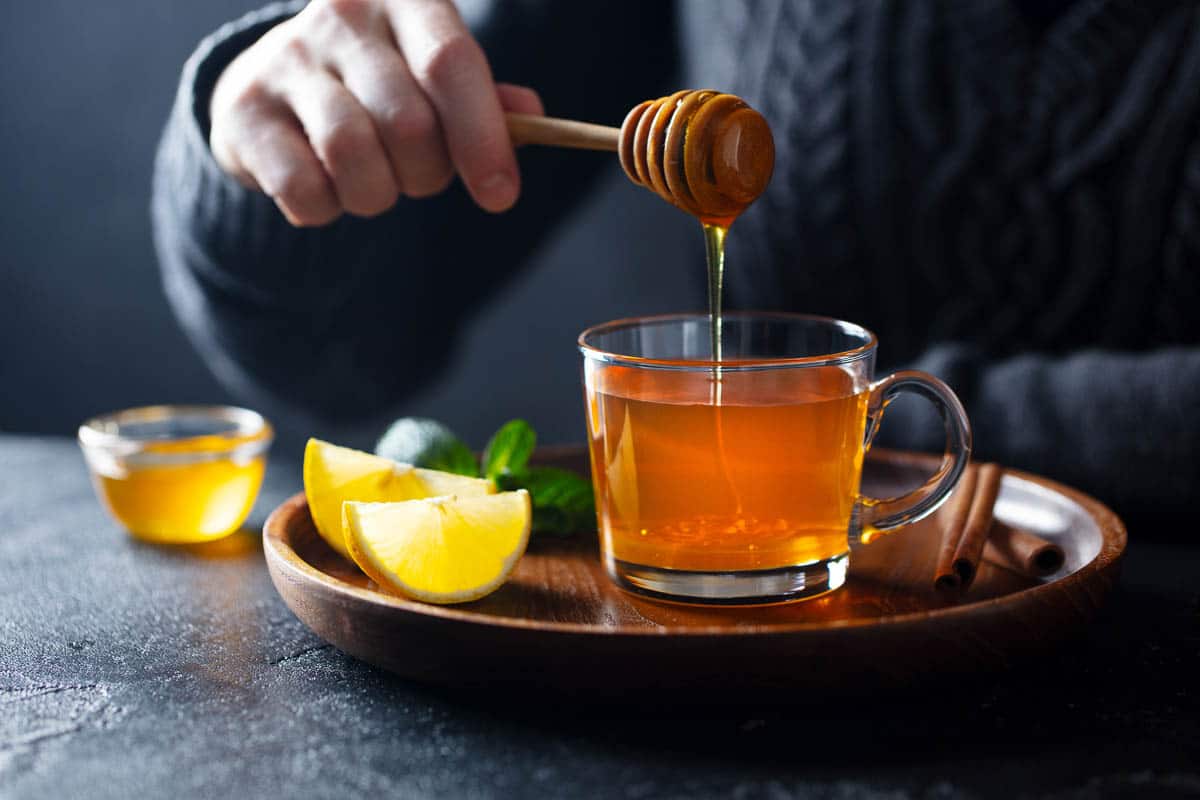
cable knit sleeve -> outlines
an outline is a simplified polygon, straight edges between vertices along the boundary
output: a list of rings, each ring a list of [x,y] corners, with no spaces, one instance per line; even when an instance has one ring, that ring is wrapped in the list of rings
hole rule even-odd
[[[914,366],[943,378],[960,394],[973,423],[976,457],[1051,476],[1103,499],[1122,514],[1144,520],[1183,512],[1200,480],[1200,417],[1196,413],[1196,398],[1200,391],[1200,348],[1174,347],[1143,353],[1123,353],[1092,350],[1056,357],[1025,355],[994,362],[968,347],[947,345],[931,349]],[[940,449],[942,434],[929,415],[910,404],[898,405],[885,414],[886,445],[928,450]]]
[[[1200,416],[1196,412],[1200,386],[1200,344],[1187,331],[1200,299],[1200,136],[1187,145],[1181,179],[1164,220],[1162,280],[1170,287],[1158,303],[1147,309],[1153,322],[1181,344],[1138,350],[1087,349],[1056,356],[1026,354],[998,360],[990,359],[979,349],[964,345],[939,345],[928,350],[914,366],[942,377],[961,394],[973,423],[977,457],[1041,473],[1076,486],[1110,503],[1120,514],[1149,523],[1185,513],[1200,482]],[[906,403],[883,425],[889,445],[937,449],[940,435],[930,418]]]
[[[207,147],[207,104],[213,86],[227,63],[273,26],[301,9],[303,2],[274,4],[227,25],[202,42],[184,68],[181,85],[157,156],[152,205],[155,237],[166,293],[190,338],[220,379],[241,395],[334,420],[385,412],[432,376],[451,358],[459,329],[474,310],[515,272],[548,228],[565,214],[607,162],[602,155],[530,149],[520,154],[524,194],[514,210],[491,216],[476,208],[460,185],[431,200],[402,201],[388,213],[368,220],[348,216],[320,229],[294,229],[267,198],[240,186],[220,170]],[[621,74],[598,50],[617,40],[636,51],[642,46],[621,22],[632,12],[612,4],[581,6],[546,1],[507,5],[475,3],[466,13],[491,62],[497,80],[528,84],[540,91],[550,114],[619,121],[631,100],[667,84],[674,59],[672,48],[650,48],[627,55],[637,74]],[[637,12],[664,17],[646,21],[645,30],[668,30],[667,3]]]

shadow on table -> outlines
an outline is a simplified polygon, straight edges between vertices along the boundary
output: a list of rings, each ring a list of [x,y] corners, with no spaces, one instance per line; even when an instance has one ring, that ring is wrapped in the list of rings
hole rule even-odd
[[[227,536],[213,541],[187,544],[156,543],[130,537],[131,546],[171,557],[186,558],[201,560],[228,560],[245,558],[253,554],[262,555],[262,539],[261,530],[247,525]]]

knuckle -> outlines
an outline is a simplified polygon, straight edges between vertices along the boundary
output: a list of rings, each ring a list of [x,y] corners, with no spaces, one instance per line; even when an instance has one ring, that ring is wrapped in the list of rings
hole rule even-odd
[[[402,148],[437,137],[438,123],[433,111],[425,104],[413,104],[406,107],[392,110],[385,114],[384,127]]]
[[[418,79],[436,86],[442,86],[455,82],[458,78],[476,67],[482,59],[482,52],[475,40],[465,33],[454,33],[442,39],[428,49],[413,68]]]
[[[232,106],[238,109],[251,111],[262,108],[270,103],[272,99],[272,93],[265,81],[258,77],[249,79],[237,88],[230,99]]]
[[[295,34],[280,36],[274,44],[275,48],[274,57],[275,64],[270,65],[270,68],[282,67],[284,68],[296,65],[306,65],[312,62],[312,53],[309,45],[301,35]]]
[[[316,5],[316,11],[325,13],[351,25],[356,27],[368,21],[374,11],[372,0],[321,0]]]
[[[217,82],[212,91],[210,110],[210,116],[214,125],[220,120],[248,111],[257,111],[270,103],[271,93],[261,62],[252,58],[247,58],[245,52],[239,58],[234,61]]]
[[[243,59],[247,60],[254,76],[267,83],[271,83],[296,70],[310,66],[314,60],[311,48],[305,37],[304,31],[297,26],[297,19],[292,19],[281,24],[267,33],[233,62],[236,66]]]
[[[357,161],[359,157],[371,147],[373,134],[369,127],[356,120],[346,120],[333,124],[312,143],[319,157],[330,169],[339,170]]]

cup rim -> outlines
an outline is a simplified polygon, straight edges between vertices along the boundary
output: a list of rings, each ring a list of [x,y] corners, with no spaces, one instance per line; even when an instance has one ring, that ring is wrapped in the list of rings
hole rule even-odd
[[[93,449],[128,455],[150,451],[163,444],[202,443],[206,446],[183,452],[161,454],[169,460],[195,460],[216,455],[225,456],[248,447],[258,451],[269,446],[274,437],[274,431],[270,423],[256,411],[230,405],[162,404],[128,408],[95,416],[82,423],[78,430],[78,441],[85,450]],[[228,420],[234,429],[225,433],[141,438],[121,434],[118,429],[123,424],[160,421],[188,415]]]
[[[718,366],[723,372],[758,370],[785,367],[811,367],[844,365],[866,358],[876,350],[878,342],[875,333],[860,325],[832,317],[804,313],[750,310],[722,313],[723,320],[738,319],[817,322],[830,325],[866,340],[864,344],[847,350],[812,356],[758,357],[731,361],[707,359],[665,359],[636,356],[609,351],[588,343],[590,337],[618,330],[647,324],[684,320],[708,319],[708,312],[683,312],[623,318],[591,326],[580,333],[577,339],[577,346],[585,358],[606,363],[648,368],[686,371],[709,370]]]

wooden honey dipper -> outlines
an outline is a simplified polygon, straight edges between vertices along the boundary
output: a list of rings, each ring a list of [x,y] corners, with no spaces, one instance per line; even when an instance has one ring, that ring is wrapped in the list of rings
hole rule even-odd
[[[515,144],[535,144],[617,152],[627,177],[704,222],[726,227],[765,190],[774,166],[774,141],[766,120],[737,96],[706,90],[683,90],[659,99],[642,102],[629,112],[620,128],[532,115],[506,113],[508,130]]]

